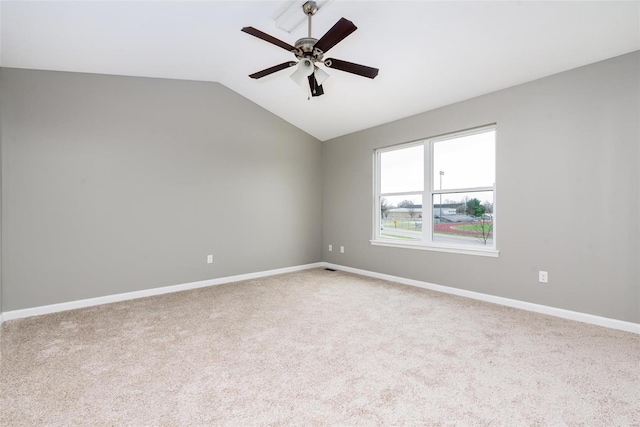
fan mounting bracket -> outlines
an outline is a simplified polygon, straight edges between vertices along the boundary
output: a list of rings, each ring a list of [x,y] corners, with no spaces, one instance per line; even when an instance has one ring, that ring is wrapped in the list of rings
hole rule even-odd
[[[318,9],[317,5],[315,1],[307,1],[307,2],[303,4],[302,8],[305,15],[315,15],[318,10]]]

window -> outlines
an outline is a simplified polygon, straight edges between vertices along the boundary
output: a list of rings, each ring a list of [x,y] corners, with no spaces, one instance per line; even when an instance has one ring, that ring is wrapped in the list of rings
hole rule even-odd
[[[372,244],[496,256],[496,220],[495,157],[496,133],[495,125],[377,150],[375,154],[375,169],[374,236]]]

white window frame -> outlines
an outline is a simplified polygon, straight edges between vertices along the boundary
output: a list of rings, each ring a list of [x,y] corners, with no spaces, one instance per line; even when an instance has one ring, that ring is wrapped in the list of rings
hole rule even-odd
[[[497,151],[497,128],[496,123],[480,127],[401,144],[374,150],[373,165],[374,170],[373,225],[374,223],[372,245],[435,251],[482,256],[496,257],[500,254],[497,245],[497,192],[496,185],[484,187],[445,189],[436,190],[432,181],[433,173],[433,148],[435,143],[490,131],[496,131],[494,157]],[[459,245],[448,243],[433,242],[433,196],[441,194],[479,192],[483,191],[493,191],[493,231],[492,246],[485,246]],[[382,153],[413,147],[424,145],[424,182],[423,191],[381,193],[381,173],[380,166]],[[381,236],[380,198],[386,196],[422,195],[422,240],[409,242],[396,239],[385,238]]]

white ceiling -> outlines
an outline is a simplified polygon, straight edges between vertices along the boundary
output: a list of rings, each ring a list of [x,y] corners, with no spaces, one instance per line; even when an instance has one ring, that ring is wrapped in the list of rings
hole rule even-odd
[[[239,31],[244,26],[253,26],[291,44],[306,34],[306,24],[290,34],[275,27],[275,19],[290,1],[168,1],[5,1],[1,2],[1,66],[9,67],[209,81],[219,82],[321,140],[325,140],[563,71],[640,49],[640,1],[567,2],[351,1],[336,0],[315,16],[313,36],[320,38],[341,16],[353,21],[359,29],[330,51],[328,56],[379,68],[380,75],[373,80],[327,68],[331,77],[324,83],[325,95],[308,101],[305,92],[288,77],[294,69],[285,70],[259,80],[249,79],[248,74],[294,58],[286,51]]]

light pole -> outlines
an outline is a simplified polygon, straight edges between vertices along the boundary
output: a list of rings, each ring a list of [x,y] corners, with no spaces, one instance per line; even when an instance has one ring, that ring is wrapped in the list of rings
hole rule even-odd
[[[440,200],[440,220],[438,221],[442,222],[442,194],[441,192],[439,196]],[[444,174],[444,171],[439,171],[440,179],[440,188],[438,189],[442,190],[442,178]]]

